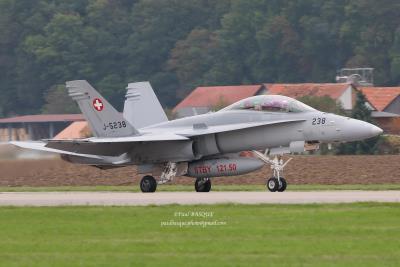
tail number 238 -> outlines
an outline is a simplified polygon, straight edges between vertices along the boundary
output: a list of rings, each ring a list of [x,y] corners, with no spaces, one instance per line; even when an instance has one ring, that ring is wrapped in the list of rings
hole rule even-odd
[[[326,118],[323,118],[319,117],[317,118],[313,118],[312,121],[312,125],[322,125],[326,123]]]

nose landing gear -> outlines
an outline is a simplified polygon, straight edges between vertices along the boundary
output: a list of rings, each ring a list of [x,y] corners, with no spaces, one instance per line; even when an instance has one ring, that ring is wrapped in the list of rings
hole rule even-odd
[[[273,177],[272,177],[267,181],[266,185],[269,191],[274,192],[281,192],[285,191],[287,187],[287,183],[285,179],[282,177],[280,177],[279,181],[277,178]]]
[[[270,192],[281,192],[285,191],[287,187],[287,183],[286,181],[281,175],[285,166],[293,159],[289,158],[286,162],[283,162],[281,156],[275,156],[274,159],[270,159],[268,155],[268,150],[265,151],[267,152],[263,153],[262,153],[258,151],[253,151],[254,154],[260,159],[271,166],[271,168],[273,171],[273,177],[267,180],[266,186]]]

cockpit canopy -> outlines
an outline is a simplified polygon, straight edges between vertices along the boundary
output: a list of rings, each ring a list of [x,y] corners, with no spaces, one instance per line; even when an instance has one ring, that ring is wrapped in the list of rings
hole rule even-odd
[[[259,95],[244,99],[233,104],[223,109],[223,111],[236,110],[249,110],[270,112],[293,113],[297,113],[311,111],[315,111],[315,109],[299,101],[292,98],[280,95]]]

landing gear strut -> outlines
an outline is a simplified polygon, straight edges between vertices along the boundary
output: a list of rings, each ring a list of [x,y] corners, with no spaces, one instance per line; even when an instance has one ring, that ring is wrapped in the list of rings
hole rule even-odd
[[[209,192],[211,189],[211,180],[208,178],[197,178],[195,182],[195,188],[196,192]]]
[[[281,192],[285,191],[287,187],[287,183],[286,181],[281,175],[285,166],[289,163],[292,158],[290,158],[285,162],[284,163],[281,156],[275,156],[274,159],[270,159],[268,155],[268,150],[265,151],[267,152],[263,153],[262,153],[258,151],[253,151],[254,154],[259,158],[266,163],[271,165],[271,169],[273,170],[273,177],[267,180],[266,186],[270,192]]]
[[[160,177],[158,184],[164,184],[173,180],[177,173],[177,164],[173,162],[169,162],[167,163],[166,163]]]
[[[157,184],[164,184],[173,180],[177,173],[177,164],[173,162],[167,162],[164,166],[163,170],[158,181],[152,176],[148,175],[144,176],[140,182],[140,188],[142,192],[146,193],[151,192],[155,192],[157,187]]]

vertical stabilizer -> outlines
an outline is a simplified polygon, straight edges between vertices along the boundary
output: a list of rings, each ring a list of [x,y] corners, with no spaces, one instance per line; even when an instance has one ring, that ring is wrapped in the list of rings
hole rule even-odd
[[[93,133],[97,137],[121,137],[137,135],[138,131],[125,119],[121,113],[120,113],[103,97],[85,80],[66,81],[66,85],[70,97],[77,102]]]
[[[168,119],[162,107],[149,82],[139,82],[135,83],[129,83],[127,89],[126,97],[123,114],[125,119],[129,121],[133,125],[139,129],[151,125],[168,121]]]

